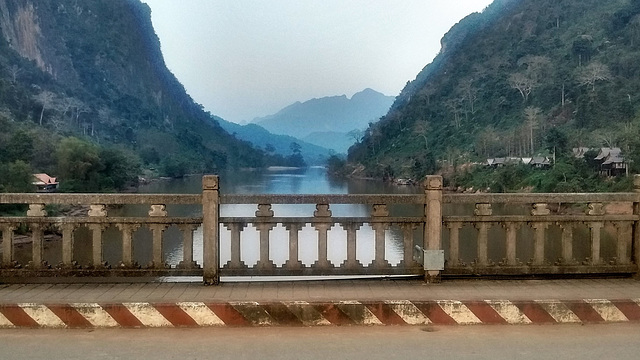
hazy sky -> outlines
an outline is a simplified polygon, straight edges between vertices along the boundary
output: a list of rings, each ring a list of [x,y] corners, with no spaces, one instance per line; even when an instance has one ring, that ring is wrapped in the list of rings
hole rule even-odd
[[[269,115],[294,102],[320,97],[345,94],[349,96],[368,87],[394,97],[438,53],[442,36],[463,17],[475,11],[481,11],[493,0],[179,0],[143,0],[151,7],[153,25],[160,39],[166,63],[193,98],[212,113],[234,122],[248,121],[258,116]]]

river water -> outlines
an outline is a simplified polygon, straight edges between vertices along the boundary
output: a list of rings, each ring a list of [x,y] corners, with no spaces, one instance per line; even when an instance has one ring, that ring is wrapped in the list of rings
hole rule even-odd
[[[419,187],[390,185],[379,181],[355,180],[336,180],[328,177],[325,169],[312,167],[307,169],[274,171],[231,171],[220,175],[220,193],[225,194],[378,194],[419,193],[423,190]],[[180,179],[170,179],[154,181],[139,188],[140,193],[169,193],[196,194],[201,193],[201,176],[191,176]],[[175,266],[183,259],[182,236],[177,227],[169,227],[164,234],[164,258],[169,265]],[[300,231],[299,254],[300,260],[307,266],[318,260],[317,233],[314,228],[307,226]],[[249,224],[242,232],[241,249],[241,258],[247,266],[254,266],[259,257],[259,233]],[[328,259],[338,267],[346,258],[346,232],[339,226],[334,226],[328,235]],[[281,225],[271,230],[270,257],[277,265],[283,264],[288,258],[288,233]],[[374,257],[374,232],[366,223],[357,233],[357,259],[364,265],[370,264]],[[122,239],[120,232],[112,226],[104,231],[104,258],[109,264],[117,265],[121,259]],[[142,228],[134,234],[134,259],[143,266],[152,260],[151,232],[147,229]],[[397,264],[403,257],[403,246],[402,235],[399,229],[393,227],[387,231],[385,252],[388,263]],[[81,227],[75,233],[74,258],[81,264],[91,263],[91,235],[86,228]],[[469,264],[476,256],[476,229],[466,225],[460,232],[460,259]],[[589,256],[589,233],[585,224],[574,229],[574,255],[578,260]],[[523,226],[518,232],[517,257],[525,261],[532,257],[533,235],[532,230]],[[314,204],[304,205],[272,205],[276,216],[313,216]],[[490,231],[489,256],[497,262],[504,256],[504,232],[497,226]],[[369,216],[371,209],[366,205],[331,205],[333,216]],[[560,256],[560,228],[554,225],[549,228],[547,236],[547,258],[553,260]],[[252,216],[257,209],[255,205],[221,205],[221,216]],[[201,217],[201,208],[196,205],[168,205],[169,216]],[[109,210],[109,216],[146,216],[148,206],[127,205],[120,208]],[[46,241],[44,258],[51,264],[58,264],[61,260],[61,241]],[[615,236],[609,228],[603,231],[602,248],[603,258],[615,257]],[[225,227],[221,227],[221,264],[225,264],[230,258],[230,233]],[[419,216],[422,211],[420,206],[389,207],[392,216]],[[16,245],[15,257],[24,265],[31,259],[31,243]],[[202,233],[200,228],[194,232],[194,260],[202,265]],[[471,214],[474,210],[468,206],[449,206],[444,206],[447,214]],[[510,208],[506,209],[496,205],[495,213],[515,214],[526,213],[527,209]],[[448,248],[448,233],[444,234],[443,243],[446,253]],[[421,237],[417,231],[416,240]]]
[[[312,167],[307,169],[300,169],[272,171],[230,171],[220,175],[220,193],[225,194],[358,194],[413,193],[420,192],[419,187],[390,185],[380,181],[360,180],[336,180],[328,177],[325,168]],[[183,194],[201,194],[201,176],[190,176],[179,179],[161,179],[139,187],[138,193]],[[299,234],[299,259],[308,266],[318,259],[317,232],[308,224]],[[182,235],[176,227],[169,227],[164,234],[164,254],[166,263],[175,267],[183,258]],[[259,234],[251,224],[242,231],[241,257],[246,265],[253,266],[259,258]],[[328,248],[328,259],[338,267],[346,258],[346,232],[338,225],[329,231]],[[287,231],[280,225],[271,230],[270,257],[276,265],[281,265],[287,260],[289,248]],[[134,259],[142,266],[152,260],[151,231],[142,227],[133,235]],[[109,264],[116,265],[121,259],[122,240],[120,232],[113,226],[104,231],[104,258]],[[357,257],[364,266],[374,259],[374,232],[366,223],[358,232]],[[79,228],[75,234],[74,257],[80,264],[91,263],[91,235],[86,228]],[[396,264],[403,258],[402,235],[399,229],[392,228],[387,231],[386,258],[392,264]],[[290,205],[274,204],[273,209],[276,216],[313,216],[315,205]],[[371,209],[369,205],[331,205],[333,216],[369,216]],[[254,205],[221,205],[221,216],[253,216],[258,206]],[[146,216],[148,205],[126,205],[120,208],[109,210],[109,216]],[[201,208],[196,205],[167,205],[168,216],[202,216]],[[54,241],[45,243],[45,258],[52,265],[61,261],[60,241]],[[230,258],[230,233],[225,227],[221,227],[221,264],[225,264]],[[202,265],[202,231],[199,227],[194,233],[194,260]],[[420,206],[405,207],[399,208],[391,207],[392,215],[420,214]],[[25,245],[15,253],[22,263],[30,259],[30,246]]]

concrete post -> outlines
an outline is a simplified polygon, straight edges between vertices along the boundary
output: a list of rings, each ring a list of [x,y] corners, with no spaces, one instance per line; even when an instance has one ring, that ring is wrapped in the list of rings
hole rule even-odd
[[[203,280],[205,285],[219,285],[219,209],[220,205],[219,200],[219,177],[215,175],[205,175],[202,180],[203,188],[202,196],[203,218]]]
[[[636,265],[640,265],[640,221],[635,221],[633,227],[633,238],[632,253],[633,261]],[[638,194],[639,197],[633,205],[633,211],[635,216],[640,216],[640,175],[636,174],[633,180],[634,188],[634,192]],[[640,280],[640,271],[636,273],[635,278]]]
[[[441,176],[426,176],[424,183],[425,199],[425,218],[423,242],[424,249],[429,250],[442,250],[442,196],[443,180]],[[436,283],[441,282],[440,271],[436,270],[425,271],[424,280],[428,283]]]

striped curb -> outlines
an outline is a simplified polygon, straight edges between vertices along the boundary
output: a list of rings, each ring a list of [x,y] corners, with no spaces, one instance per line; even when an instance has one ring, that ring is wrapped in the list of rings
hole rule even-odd
[[[495,300],[473,301],[438,300],[432,301],[382,301],[364,302],[354,301],[320,302],[290,301],[257,303],[248,302],[205,303],[201,302],[151,303],[144,302],[103,304],[95,303],[38,304],[32,303],[0,304],[0,328],[105,328],[208,327],[273,326],[333,326],[356,325],[430,325],[517,324],[611,323],[626,322],[640,322],[640,299],[611,300],[601,299],[584,299],[575,301],[546,300],[524,301]]]

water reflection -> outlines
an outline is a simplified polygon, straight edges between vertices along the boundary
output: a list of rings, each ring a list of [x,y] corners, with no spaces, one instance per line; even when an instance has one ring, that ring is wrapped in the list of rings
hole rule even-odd
[[[231,171],[220,175],[220,193],[225,194],[368,194],[416,192],[420,190],[412,187],[395,187],[375,181],[349,181],[329,179],[324,168],[313,167],[308,169],[277,171]],[[170,193],[196,194],[201,193],[201,176],[192,176],[179,179],[170,179],[155,181],[139,188],[140,193]],[[317,231],[308,224],[299,233],[299,259],[308,266],[314,263],[318,256]],[[346,260],[346,231],[336,224],[328,233],[328,258],[336,267]],[[254,266],[259,258],[259,233],[250,223],[242,232],[241,257],[246,265]],[[270,257],[276,265],[281,266],[288,258],[288,233],[281,224],[271,230],[270,243]],[[175,226],[167,229],[164,234],[164,250],[166,262],[173,267],[183,259],[182,235]],[[356,253],[362,264],[367,266],[374,258],[374,231],[366,224],[358,230]],[[135,232],[133,242],[135,260],[140,264],[145,265],[152,260],[151,231],[143,228]],[[386,257],[390,264],[395,265],[403,258],[403,244],[402,233],[396,226],[386,231]],[[104,234],[104,257],[110,264],[117,264],[121,258],[122,241],[120,232],[110,228]],[[274,204],[272,208],[276,216],[295,216],[312,217],[315,210],[315,204],[290,205],[286,204]],[[336,204],[330,206],[334,216],[345,217],[367,217],[370,213],[370,207],[365,205]],[[221,217],[253,217],[257,205],[226,205],[221,205]],[[76,233],[77,243],[77,258],[90,262],[90,233],[81,230]],[[201,208],[197,205],[167,205],[170,216],[183,217],[201,217]],[[109,211],[110,216],[146,216],[148,205],[126,205]],[[230,231],[221,225],[221,265],[230,260]],[[202,265],[202,231],[199,227],[194,233],[194,260]],[[420,207],[394,206],[389,209],[395,217],[420,213]]]

